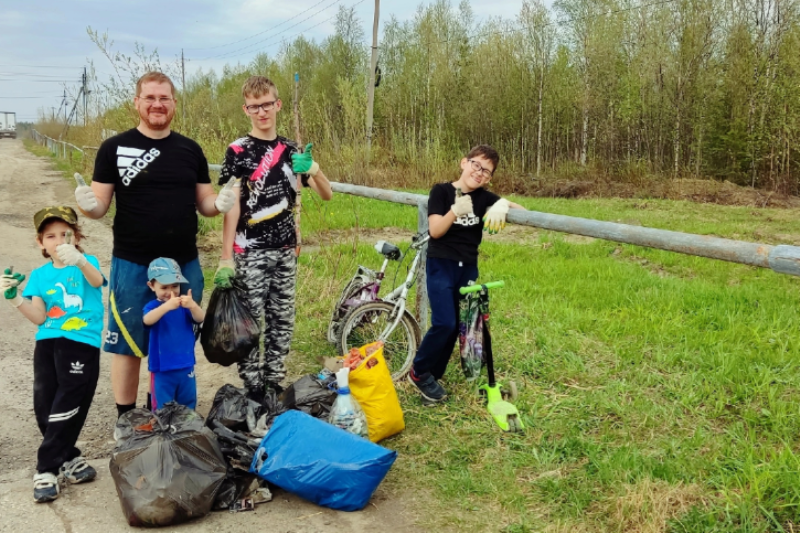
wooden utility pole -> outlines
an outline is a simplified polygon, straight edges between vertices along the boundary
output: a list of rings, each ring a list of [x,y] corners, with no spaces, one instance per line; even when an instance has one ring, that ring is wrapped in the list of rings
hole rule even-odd
[[[182,86],[182,99],[181,103],[182,113],[182,120],[181,129],[184,134],[186,133],[186,119],[185,117],[186,105],[185,72],[185,67],[184,52],[182,48],[181,55],[181,64]]]
[[[375,1],[371,56],[371,67],[369,80],[366,127],[366,160],[368,165],[370,160],[372,135],[374,98],[378,50],[378,34],[379,20],[380,0]]]
[[[87,75],[86,68],[85,66],[82,78],[83,107],[83,112],[84,126],[88,125],[87,124]]]

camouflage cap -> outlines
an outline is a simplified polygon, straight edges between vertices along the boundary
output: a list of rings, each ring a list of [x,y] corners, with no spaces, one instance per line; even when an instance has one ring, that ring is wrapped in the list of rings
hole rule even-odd
[[[37,232],[39,232],[43,223],[47,220],[53,218],[59,219],[71,225],[77,224],[78,220],[77,214],[71,207],[65,206],[52,206],[39,210],[34,216],[34,226]]]

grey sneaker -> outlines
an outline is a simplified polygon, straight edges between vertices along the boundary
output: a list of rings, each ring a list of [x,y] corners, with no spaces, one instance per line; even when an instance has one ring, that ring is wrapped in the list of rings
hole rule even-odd
[[[97,473],[94,468],[90,466],[82,456],[79,456],[70,461],[64,463],[61,468],[59,475],[71,483],[76,484],[90,481],[94,479]]]
[[[34,500],[38,503],[50,502],[58,498],[59,494],[59,485],[57,477],[51,473],[46,472],[44,473],[38,473],[33,477],[34,491]]]
[[[423,398],[423,404],[428,406],[440,403],[446,399],[447,395],[445,390],[429,372],[419,376],[416,375],[413,367],[408,375],[408,379],[420,392]]]

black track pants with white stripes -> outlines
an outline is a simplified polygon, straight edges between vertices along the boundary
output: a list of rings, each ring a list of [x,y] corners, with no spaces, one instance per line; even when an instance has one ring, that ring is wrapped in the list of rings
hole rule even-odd
[[[79,456],[81,452],[75,446],[85,422],[98,383],[100,350],[87,344],[63,338],[37,340],[34,355],[34,409],[38,425],[44,439],[38,450],[37,472],[57,473],[62,464]]]
[[[251,313],[262,326],[263,356],[259,347],[254,350],[238,365],[239,374],[247,390],[263,392],[266,384],[278,384],[286,377],[285,360],[288,354],[293,334],[295,315],[295,297],[297,262],[294,247],[271,250],[249,250],[242,254],[236,255],[236,280],[238,285],[244,288],[245,302]]]

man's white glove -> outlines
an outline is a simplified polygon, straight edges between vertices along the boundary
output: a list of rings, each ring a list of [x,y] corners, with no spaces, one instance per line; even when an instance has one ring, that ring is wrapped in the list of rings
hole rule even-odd
[[[463,216],[473,213],[473,205],[471,196],[467,195],[457,197],[455,202],[452,206],[451,209],[457,218]]]
[[[66,242],[56,247],[56,252],[61,262],[68,266],[76,266],[80,268],[84,266],[87,262],[87,260],[83,254],[71,243],[72,235],[72,231],[67,231]]]
[[[484,216],[484,231],[488,231],[491,234],[496,234],[505,227],[506,219],[509,209],[509,202],[504,199],[500,199],[491,206]]]
[[[83,178],[79,173],[75,173],[74,177],[78,186],[75,191],[75,198],[78,205],[83,212],[90,212],[96,208],[98,204],[97,199],[91,188],[85,182]]]
[[[219,192],[214,204],[215,208],[221,213],[228,213],[232,208],[239,195],[239,191],[234,191],[233,188],[239,186],[239,179],[230,179]]]

